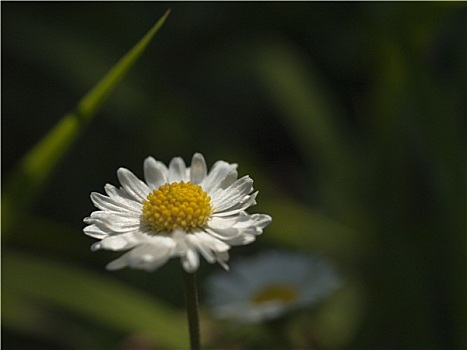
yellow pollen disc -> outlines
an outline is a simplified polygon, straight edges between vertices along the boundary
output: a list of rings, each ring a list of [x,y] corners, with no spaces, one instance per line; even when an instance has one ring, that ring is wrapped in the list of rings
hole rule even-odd
[[[157,232],[165,232],[169,233],[178,228],[188,231],[194,228],[201,227],[205,225],[211,213],[212,209],[210,202],[211,198],[203,191],[202,187],[191,182],[186,183],[183,181],[169,184],[165,184],[148,194],[147,199],[143,201],[143,206],[142,213],[148,224]]]
[[[254,304],[260,304],[268,302],[281,302],[287,304],[293,302],[297,297],[297,290],[289,286],[283,285],[273,285],[258,292],[253,296],[252,300]]]

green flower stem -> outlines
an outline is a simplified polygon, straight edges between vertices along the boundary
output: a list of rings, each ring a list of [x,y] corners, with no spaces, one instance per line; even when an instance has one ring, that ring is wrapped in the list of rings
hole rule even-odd
[[[197,290],[195,274],[193,273],[188,273],[183,269],[183,276],[185,291],[185,296],[190,338],[190,350],[200,350],[200,329],[199,325],[198,304],[198,294]]]

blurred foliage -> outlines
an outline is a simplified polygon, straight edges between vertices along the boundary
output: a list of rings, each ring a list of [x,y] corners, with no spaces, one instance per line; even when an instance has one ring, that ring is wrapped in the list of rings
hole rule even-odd
[[[170,11],[166,13],[136,45],[79,101],[74,111],[68,113],[23,157],[21,161],[8,177],[8,181],[2,194],[3,216],[3,223],[6,233],[11,230],[10,225],[15,225],[18,214],[29,209],[29,205],[42,190],[51,173],[64,156],[84,127],[92,118],[98,112],[99,108],[141,55],[153,37],[163,24]],[[22,191],[28,194],[24,196],[17,196],[17,193]]]
[[[272,215],[273,223],[254,245],[232,249],[232,256],[251,254],[273,245],[326,254],[338,264],[347,284],[319,308],[292,315],[284,321],[291,348],[398,348],[443,349],[466,348],[465,281],[465,166],[466,6],[462,3],[285,3],[34,2],[2,2],[2,192],[19,201],[29,199],[30,191],[21,186],[9,194],[6,182],[18,163],[139,39],[168,8],[172,9],[168,23],[93,119],[52,173],[44,173],[48,184],[29,210],[18,214],[19,225],[6,227],[9,218],[2,195],[2,345],[7,349],[131,348],[138,346],[180,348],[186,341],[181,277],[175,260],[153,273],[126,270],[108,273],[103,266],[119,253],[88,251],[93,240],[82,234],[82,219],[94,209],[88,195],[93,191],[102,191],[106,182],[117,184],[116,169],[122,165],[142,176],[142,160],[149,155],[166,162],[178,154],[188,160],[195,151],[203,152],[210,166],[219,158],[238,163],[240,174],[250,174],[260,192],[257,210]],[[267,324],[253,327],[220,327],[204,309],[202,327],[206,348],[260,348],[267,343]],[[199,272],[199,282],[216,267],[203,263]]]

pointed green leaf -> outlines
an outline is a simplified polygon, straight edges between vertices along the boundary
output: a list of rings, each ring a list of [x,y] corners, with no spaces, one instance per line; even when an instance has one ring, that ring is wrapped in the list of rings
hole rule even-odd
[[[2,203],[3,207],[2,218],[4,230],[14,221],[14,217],[17,211],[26,209],[36,197],[45,184],[51,173],[66,153],[84,127],[97,112],[102,104],[142,54],[152,39],[164,23],[170,11],[169,9],[137,44],[111,68],[109,72],[80,100],[75,110],[65,115],[24,157],[10,175],[2,196]]]

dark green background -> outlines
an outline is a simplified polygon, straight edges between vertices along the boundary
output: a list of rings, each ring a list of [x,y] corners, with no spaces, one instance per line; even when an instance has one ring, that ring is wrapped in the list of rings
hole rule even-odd
[[[383,349],[465,349],[465,168],[466,6],[462,3],[359,3],[263,2],[259,3],[131,2],[2,2],[2,182],[17,162],[151,26],[169,8],[173,9],[166,23],[145,54],[107,102],[61,164],[31,212],[35,216],[70,230],[37,234],[30,225],[3,240],[2,252],[23,251],[98,271],[118,253],[90,253],[89,246],[94,241],[82,234],[82,219],[93,210],[88,193],[102,190],[106,182],[117,184],[116,169],[123,165],[141,177],[143,159],[149,155],[166,162],[178,154],[188,161],[194,152],[202,152],[211,166],[218,158],[239,163],[240,175],[251,174],[260,193],[255,211],[270,213],[275,221],[254,246],[232,249],[232,254],[249,254],[273,245],[321,252],[333,258],[345,275],[354,276],[362,287],[362,317],[349,338],[337,347]],[[171,263],[152,274],[130,271],[115,272],[116,277],[151,292],[178,308],[184,304],[178,279],[170,276],[178,268]],[[12,331],[3,323],[2,341],[6,349],[61,347],[24,332]],[[290,232],[307,226],[309,209],[333,223],[354,232],[347,243],[324,231]],[[113,348],[122,335],[84,321],[90,332],[98,332],[102,347]],[[81,325],[83,320],[55,309],[57,314]],[[305,208],[288,217],[292,202]],[[172,285],[154,286],[154,281],[173,279]],[[201,280],[211,267],[201,266]],[[245,342],[244,347],[259,348],[258,344]]]

